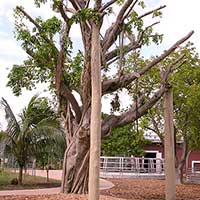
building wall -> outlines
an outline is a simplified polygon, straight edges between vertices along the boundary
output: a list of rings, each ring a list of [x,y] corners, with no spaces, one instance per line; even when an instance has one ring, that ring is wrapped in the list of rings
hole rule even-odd
[[[188,160],[186,162],[186,166],[184,166],[185,170],[187,165],[187,168],[191,168],[194,167],[194,166],[199,168],[200,166],[200,151],[192,151],[188,158]],[[160,153],[162,159],[163,157],[164,159],[164,146],[163,146],[159,143],[154,144],[147,145],[144,147],[145,151],[145,152],[149,152],[154,151]],[[178,159],[180,159],[182,155],[182,149],[181,147],[177,147],[176,151]],[[159,155],[158,153],[157,155]]]

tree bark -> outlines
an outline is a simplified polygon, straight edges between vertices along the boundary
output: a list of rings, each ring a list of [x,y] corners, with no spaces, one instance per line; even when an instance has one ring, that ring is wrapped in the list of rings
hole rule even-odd
[[[187,155],[186,158],[186,164],[185,162],[186,170],[186,174],[189,167],[189,159],[190,155],[192,152],[192,150],[189,150]]]
[[[47,182],[49,182],[49,158],[48,156],[46,168],[47,178]]]
[[[47,176],[47,182],[49,182],[49,170],[48,165],[46,170]]]
[[[66,127],[67,135],[66,137],[73,135],[68,144],[68,146],[65,152],[63,166],[63,172],[62,179],[61,192],[64,193],[73,193],[84,194],[88,192],[88,185],[89,163],[89,153],[90,143],[89,139],[90,129],[90,119],[91,109],[89,106],[87,110],[84,114],[78,127],[77,127],[72,134],[70,129],[69,131],[69,126]]]
[[[183,145],[182,151],[182,155],[180,159],[179,163],[176,169],[176,183],[178,184],[182,184],[183,182],[183,169],[185,165],[187,156],[189,152],[188,149],[188,144],[186,140],[184,140]]]
[[[165,129],[165,177],[166,183],[165,187],[166,193],[165,192],[166,198],[166,200],[175,200],[176,198],[176,192],[175,175],[175,171],[174,144],[174,135],[173,116],[173,93],[171,87],[169,90],[165,92],[164,99],[164,109]]]
[[[19,170],[18,181],[19,185],[22,185],[23,173],[23,166],[19,165]]]
[[[95,23],[93,23],[92,40],[91,62],[91,69],[92,91],[91,112],[91,121],[90,128],[91,132],[90,137],[90,152],[89,173],[89,200],[99,200],[100,196],[99,186],[100,168],[100,153],[101,131],[101,54],[99,30],[99,25]]]

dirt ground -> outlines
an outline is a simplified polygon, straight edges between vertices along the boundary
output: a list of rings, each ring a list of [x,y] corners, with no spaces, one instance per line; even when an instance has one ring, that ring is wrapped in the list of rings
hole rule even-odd
[[[125,199],[134,200],[164,200],[164,181],[158,180],[144,180],[124,179],[110,179],[115,185],[116,186],[108,190],[105,190],[101,191],[101,200],[121,200]],[[70,195],[59,194],[57,195],[51,195],[29,196],[14,196],[0,197],[0,200],[87,200],[87,195],[74,195],[70,194]],[[200,185],[194,184],[184,184],[186,185],[181,185],[177,186],[177,200],[200,200]]]

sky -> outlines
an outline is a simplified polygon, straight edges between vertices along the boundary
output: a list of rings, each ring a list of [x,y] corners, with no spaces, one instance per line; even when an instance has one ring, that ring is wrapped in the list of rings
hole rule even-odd
[[[0,0],[0,97],[4,97],[8,102],[15,113],[19,113],[22,108],[27,104],[33,94],[34,94],[38,91],[42,92],[43,88],[41,85],[36,91],[31,92],[23,90],[22,96],[16,97],[14,96],[10,88],[6,87],[8,71],[12,68],[13,64],[20,64],[26,57],[26,55],[20,47],[20,43],[15,41],[14,34],[14,26],[13,9],[18,5],[22,5],[28,13],[32,16],[41,16],[45,18],[52,15],[48,6],[43,7],[39,10],[33,7],[33,0]],[[164,38],[163,43],[159,48],[156,46],[143,50],[146,54],[151,55],[155,55],[160,53],[189,32],[189,31],[194,30],[195,32],[190,41],[194,42],[194,43],[197,48],[198,52],[200,52],[200,21],[199,23],[200,15],[199,9],[200,7],[200,1],[196,0],[175,0],[146,0],[147,5],[154,8],[160,5],[168,5],[163,11],[163,16],[160,23],[156,28],[157,31],[164,34]],[[78,46],[79,31],[77,31],[77,27],[74,27],[74,30],[72,36],[75,40]],[[103,110],[109,109],[103,103]],[[0,115],[0,123],[1,121],[2,115]]]

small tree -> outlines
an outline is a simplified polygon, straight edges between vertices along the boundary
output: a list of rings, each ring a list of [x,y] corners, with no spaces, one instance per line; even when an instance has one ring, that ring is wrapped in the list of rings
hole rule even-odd
[[[19,179],[18,177],[19,184],[22,184],[22,174],[28,160],[33,156],[37,149],[43,147],[48,141],[48,140],[56,137],[56,134],[60,136],[59,129],[59,122],[53,111],[44,98],[38,98],[37,96],[33,96],[28,105],[22,112],[19,116],[20,118],[18,121],[6,100],[2,98],[1,103],[6,113],[7,127],[6,131],[4,133],[4,140],[3,142],[9,146],[11,154],[15,157],[17,162],[19,166]]]
[[[199,90],[200,60],[195,48],[190,42],[187,45],[181,48],[177,52],[172,54],[165,63],[163,61],[163,66],[167,67],[171,59],[177,59],[180,55],[184,55],[184,60],[181,66],[175,67],[176,73],[172,73],[170,77],[170,84],[172,85],[174,93],[174,129],[176,137],[175,138],[178,143],[182,142],[181,146],[182,148],[182,156],[178,159],[176,154],[176,167],[177,183],[183,183],[183,169],[186,162],[187,157],[192,150],[199,148],[199,121],[200,117],[199,106],[200,106],[199,102],[200,94]],[[161,99],[152,109],[150,109],[147,115],[143,117],[143,128],[147,130],[151,130],[158,135],[163,145],[164,143],[164,129],[163,112],[162,105],[163,103]],[[153,81],[158,82],[159,73],[155,71]]]
[[[41,146],[41,147],[36,149],[35,156],[37,168],[38,167],[45,169],[47,173],[47,183],[49,180],[49,170],[51,167],[55,167],[58,169],[57,167],[60,166],[61,160],[63,160],[64,150],[65,152],[66,146],[65,139],[64,135],[60,135],[60,137],[53,138],[49,138],[46,144],[46,145]],[[59,162],[59,165],[58,164]]]

